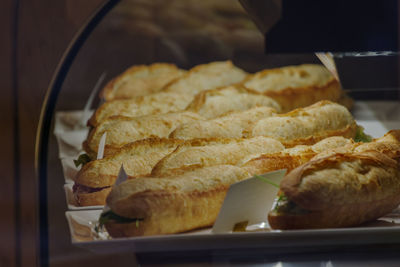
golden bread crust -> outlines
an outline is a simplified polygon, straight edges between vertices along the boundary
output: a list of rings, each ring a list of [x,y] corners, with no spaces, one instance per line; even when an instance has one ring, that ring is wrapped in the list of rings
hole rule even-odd
[[[99,96],[107,101],[118,99],[124,99],[151,94],[159,91],[167,84],[183,75],[185,71],[177,68],[175,65],[166,63],[157,63],[149,65],[142,65],[132,66],[106,84]]]
[[[297,66],[290,66],[279,68],[263,70],[247,77],[243,84],[247,88],[266,95],[276,100],[281,106],[283,112],[287,112],[296,108],[308,106],[321,100],[330,100],[336,102],[342,97],[342,91],[339,83],[323,65],[304,64]]]
[[[214,144],[197,147],[180,147],[158,162],[152,170],[152,176],[164,175],[172,171],[200,168],[210,166],[229,164],[234,165],[240,164],[243,159],[252,155],[258,155],[264,153],[273,153],[284,150],[284,146],[278,141],[270,138],[260,137],[243,139],[235,143],[225,144]]]
[[[212,89],[237,83],[242,81],[247,75],[247,73],[233,65],[231,61],[223,61],[219,62],[214,62],[206,64],[198,65],[191,69],[181,77],[173,81],[164,87],[162,91],[167,92],[171,92],[195,95],[202,91]]]
[[[326,138],[311,146],[301,145],[286,149],[280,152],[260,155],[260,156],[250,159],[243,164],[238,165],[253,175],[257,174],[261,174],[281,169],[287,169],[287,172],[289,172],[295,168],[307,162],[320,152],[325,150],[329,150],[334,149],[340,147],[351,145],[353,143],[351,139],[348,139],[338,136]]]
[[[274,108],[279,113],[281,109],[277,102],[271,98],[249,90],[240,85],[231,85],[215,89],[203,91],[196,95],[186,110],[194,112],[208,119],[219,117],[231,112],[240,111],[244,111],[256,107],[260,107],[262,106]]]
[[[122,164],[127,174],[133,177],[142,176],[150,174],[155,164],[165,156],[175,150],[178,146],[183,144],[184,140],[178,140],[162,138],[150,138],[130,143],[124,146],[116,153],[99,160],[92,161],[84,165],[74,178],[74,182],[88,187],[95,188],[110,186],[114,184]]]
[[[161,92],[143,96],[138,96],[128,99],[116,100],[105,102],[99,107],[88,121],[88,125],[95,127],[108,118],[115,116],[134,117],[148,115],[154,115],[182,111],[188,106],[193,99],[193,95]]]
[[[87,139],[83,146],[85,150],[89,154],[97,153],[98,145],[101,138],[104,133],[107,132],[105,151],[109,149],[109,146],[114,147],[121,147],[128,143],[152,137],[164,138],[169,136],[169,135],[175,128],[181,124],[203,119],[203,118],[194,113],[188,112],[179,112],[177,113],[170,113],[155,115],[150,115],[132,118],[118,116],[107,119],[91,130]]]
[[[262,106],[243,111],[231,113],[221,117],[204,121],[197,121],[180,125],[170,134],[170,138],[182,139],[205,138],[217,137],[222,138],[245,138],[249,136],[252,128],[256,122],[264,118],[272,116],[276,114],[275,108],[265,107]]]
[[[209,226],[213,224],[218,214],[227,190],[231,184],[239,181],[248,178],[249,174],[240,168],[228,165],[220,165],[200,169],[180,175],[166,178],[140,178],[127,181],[113,188],[107,199],[107,203],[111,210],[117,214],[129,218],[140,218],[145,219],[139,223],[139,228],[135,223],[129,224],[118,224],[111,222],[106,224],[106,228],[112,237],[119,237],[148,235],[169,234],[188,231],[194,229]]]
[[[119,149],[117,153],[108,156],[102,159],[92,161],[84,165],[74,178],[75,183],[81,185],[94,189],[112,186],[115,182],[122,164],[130,179],[140,176],[149,176],[156,163],[180,146],[182,148],[203,146],[221,144],[232,144],[240,142],[240,139],[209,138],[210,139],[195,139],[186,141],[163,138],[148,138],[150,139],[141,140],[125,145]],[[80,195],[82,199],[89,199],[89,201],[82,200],[80,205],[83,206],[87,203],[93,204],[95,199],[96,205],[105,205],[105,195],[94,191],[93,196],[89,193],[82,194],[78,192],[74,195]],[[180,174],[184,170],[179,170]]]
[[[346,205],[350,203],[377,201],[388,197],[400,191],[400,174],[396,161],[381,153],[371,151],[360,153],[333,154],[323,158],[318,158],[303,165],[289,173],[281,183],[281,189],[287,197],[301,207],[308,210],[319,210],[328,209],[333,206],[337,206]]]
[[[324,100],[305,108],[299,108],[287,113],[263,119],[257,122],[252,131],[252,136],[264,136],[274,138],[282,142],[286,147],[290,147],[301,144],[311,145],[327,137],[334,136],[343,136],[347,138],[354,138],[356,133],[357,126],[354,119],[348,110],[344,107],[338,104]]]

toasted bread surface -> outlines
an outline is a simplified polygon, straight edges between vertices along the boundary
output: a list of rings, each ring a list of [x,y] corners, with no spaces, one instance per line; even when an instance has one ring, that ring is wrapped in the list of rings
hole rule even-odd
[[[210,166],[228,164],[233,165],[237,165],[245,158],[251,155],[258,155],[264,153],[273,153],[284,150],[284,146],[278,141],[270,138],[260,137],[254,137],[256,138],[244,139],[236,143],[224,144],[214,144],[197,147],[181,147],[171,153],[156,164],[152,171],[152,175],[162,175],[171,171],[199,168]]]
[[[274,116],[258,121],[252,131],[252,136],[264,136],[274,138],[280,141],[286,146],[290,147],[301,144],[311,145],[329,136],[343,136],[349,138],[354,138],[356,131],[356,123],[350,112],[344,106],[328,101],[324,100],[305,108],[299,108],[287,113]]]
[[[110,81],[102,90],[100,96],[107,101],[118,99],[124,99],[151,94],[159,91],[167,84],[183,75],[185,71],[178,68],[175,65],[166,63],[156,63],[149,65],[139,65],[131,67]]]
[[[326,138],[311,146],[304,145],[300,145],[290,148],[288,148],[276,153],[263,154],[257,157],[250,158],[241,165],[238,165],[252,174],[261,174],[281,169],[286,169],[288,173],[295,168],[307,162],[319,153],[326,150],[331,150],[340,147],[347,146],[353,144],[353,140],[338,136]]]
[[[193,100],[187,108],[188,111],[195,112],[208,119],[219,117],[231,112],[247,110],[251,108],[263,106],[274,108],[279,113],[281,109],[277,102],[271,98],[255,92],[250,91],[239,85],[231,85],[215,89],[203,91],[195,96]]]
[[[247,75],[247,73],[233,65],[231,61],[222,61],[220,62],[214,62],[206,64],[198,65],[191,69],[180,78],[171,82],[170,84],[166,85],[163,91],[166,92],[171,92],[195,95],[205,90],[212,89],[237,83],[242,81]]]
[[[128,143],[152,137],[156,137],[160,138],[167,137],[175,128],[181,124],[197,120],[204,119],[195,113],[187,112],[179,112],[177,113],[170,113],[155,115],[150,115],[131,118],[118,116],[116,117],[112,117],[104,121],[91,131],[84,145],[85,152],[93,153],[97,153],[98,145],[101,138],[104,133],[107,132],[106,143],[106,150],[108,145],[114,147],[121,147]]]
[[[171,138],[182,139],[205,138],[217,137],[222,138],[245,138],[249,136],[254,125],[258,121],[264,118],[272,116],[276,114],[276,110],[271,107],[257,107],[247,110],[238,112],[234,112],[221,117],[204,121],[204,120],[183,124],[177,127],[170,135]]]
[[[97,109],[87,123],[91,126],[97,126],[103,121],[110,117],[115,116],[134,117],[148,115],[154,115],[173,112],[177,112],[185,109],[193,99],[193,95],[161,92],[156,93],[144,96],[139,96],[128,99],[116,100],[105,102]]]
[[[304,65],[282,67],[273,69],[267,69],[254,74],[247,77],[243,84],[247,88],[266,95],[276,100],[281,106],[283,112],[287,112],[296,108],[308,106],[320,100],[325,100],[338,101],[342,96],[342,91],[339,83],[324,66],[315,64],[302,64]]]

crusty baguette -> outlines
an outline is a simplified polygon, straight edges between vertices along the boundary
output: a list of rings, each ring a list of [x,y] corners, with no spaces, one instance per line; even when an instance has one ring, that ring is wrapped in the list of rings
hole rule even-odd
[[[244,161],[243,165],[238,165],[253,175],[256,174],[261,174],[281,169],[286,169],[288,173],[293,169],[307,162],[323,151],[351,145],[353,144],[353,140],[338,136],[326,138],[311,146],[304,145],[300,145],[275,153],[261,154],[263,155],[245,160]]]
[[[264,136],[274,138],[282,142],[286,147],[290,147],[301,144],[310,145],[330,136],[343,136],[347,138],[354,138],[357,128],[356,122],[349,111],[344,106],[328,101],[324,100],[305,108],[299,108],[287,113],[278,115],[263,119],[257,122],[252,131],[252,136]]]
[[[231,61],[224,61],[220,62],[214,62],[202,65],[198,65],[191,69],[180,78],[173,81],[169,84],[164,87],[163,92],[172,92],[186,94],[190,94],[195,95],[204,90],[212,89],[237,83],[242,81],[247,75],[247,73],[233,65]]]
[[[336,227],[346,227],[353,226],[376,219],[388,213],[400,204],[400,139],[399,131],[391,131],[383,137],[367,144],[354,144],[346,149],[317,156],[310,161],[298,167],[285,176],[280,185],[280,190],[291,203],[292,207],[299,207],[295,213],[293,209],[289,210],[275,209],[269,213],[269,222],[272,228],[277,229],[331,228]]]
[[[88,121],[88,125],[95,127],[96,126],[109,117],[120,115],[118,116],[134,117],[148,115],[153,115],[174,112],[184,110],[190,103],[193,99],[193,96],[188,94],[169,93],[163,92],[160,92],[143,96],[138,96],[128,99],[109,101],[104,103],[99,107]]]
[[[243,111],[256,107],[264,106],[273,108],[279,113],[281,109],[277,102],[271,98],[249,90],[240,85],[231,85],[215,89],[204,91],[196,95],[192,102],[188,105],[187,110],[194,112],[208,119],[215,118],[226,114],[230,112]]]
[[[99,160],[91,161],[84,165],[74,178],[75,185],[74,196],[78,205],[82,206],[95,205],[104,205],[106,196],[105,192],[109,192],[110,187],[114,184],[122,164],[127,174],[131,177],[135,177],[149,175],[157,162],[167,155],[175,150],[178,146],[185,147],[192,147],[216,144],[227,144],[239,142],[242,140],[230,139],[219,139],[215,138],[205,139],[196,139],[187,141],[161,138],[151,138],[130,143],[124,146],[116,153]]]
[[[198,115],[190,112],[180,112],[176,113],[170,113],[155,115],[149,115],[131,118],[118,116],[107,119],[91,130],[87,139],[83,144],[83,148],[89,155],[93,155],[97,153],[99,141],[104,133],[107,132],[105,151],[105,155],[108,155],[114,152],[124,145],[135,141],[153,137],[163,138],[168,136],[175,128],[181,124],[202,119],[204,119]]]
[[[305,64],[304,65],[290,66],[272,69],[267,69],[248,76],[243,83],[245,87],[275,99],[281,106],[283,112],[287,112],[296,108],[308,106],[320,100],[330,100],[336,102],[341,98],[343,93],[339,83],[323,65]]]
[[[168,173],[195,169],[209,166],[222,165],[226,164],[235,165],[239,164],[245,158],[251,155],[258,155],[264,153],[275,153],[283,150],[284,146],[278,141],[270,138],[262,137],[254,137],[256,138],[244,139],[236,143],[224,144],[213,144],[195,147],[180,147],[158,162],[155,166],[152,171],[153,176],[167,175]]]
[[[215,137],[226,138],[247,138],[251,133],[252,128],[256,122],[262,119],[276,114],[276,110],[269,107],[262,106],[243,111],[231,113],[221,117],[204,121],[197,121],[180,125],[170,134],[170,138],[182,139],[205,138]]]
[[[157,63],[149,65],[142,65],[132,66],[109,82],[103,89],[100,94],[101,97],[107,101],[118,99],[124,99],[151,94],[159,91],[167,84],[183,75],[185,71],[177,68],[175,65],[166,63]]]
[[[158,178],[154,177],[150,178],[142,178],[132,179],[113,187],[107,199],[107,204],[113,212],[122,217],[143,219],[138,224],[134,223],[118,223],[111,221],[105,224],[107,230],[112,237],[121,237],[142,236],[168,234],[183,232],[199,228],[211,226],[215,221],[229,186],[234,183],[250,177],[248,173],[238,167],[227,165],[220,165],[199,169],[176,176]]]

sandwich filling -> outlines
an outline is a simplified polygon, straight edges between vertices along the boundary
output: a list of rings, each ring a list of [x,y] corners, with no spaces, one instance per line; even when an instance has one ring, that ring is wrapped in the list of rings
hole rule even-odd
[[[73,193],[76,194],[84,194],[98,192],[107,188],[109,188],[112,186],[100,187],[97,188],[89,187],[76,183],[74,183],[73,188]]]
[[[86,154],[83,154],[79,155],[78,159],[74,160],[74,163],[77,168],[81,165],[82,165],[82,167],[87,163],[91,161],[91,159],[88,154],[84,153]]]
[[[370,142],[372,141],[372,137],[364,132],[364,128],[360,126],[358,126],[357,129],[356,134],[354,138],[354,141],[357,142]]]
[[[97,232],[99,228],[100,229],[106,224],[110,222],[118,223],[120,224],[131,223],[135,222],[136,223],[136,227],[139,227],[139,223],[145,219],[141,218],[129,218],[118,215],[112,211],[110,210],[108,211],[102,212],[99,218],[99,223],[97,228],[96,226],[96,230]]]
[[[279,213],[294,214],[292,215],[305,214],[310,212],[300,207],[286,196],[282,193],[281,193],[275,201],[273,207],[273,211]]]

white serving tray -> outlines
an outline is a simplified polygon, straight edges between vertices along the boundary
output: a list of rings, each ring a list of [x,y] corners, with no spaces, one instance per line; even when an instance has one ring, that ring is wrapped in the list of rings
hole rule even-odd
[[[139,252],[176,251],[232,249],[266,248],[270,251],[292,248],[303,250],[307,247],[318,246],[360,245],[400,243],[400,209],[397,209],[392,213],[374,222],[358,227],[334,229],[275,231],[267,229],[250,232],[218,234],[212,234],[211,229],[207,229],[179,234],[159,236],[112,239],[96,239],[93,230],[95,224],[102,210],[103,206],[83,207],[78,207],[68,200],[71,196],[72,185],[66,185],[65,189],[68,207],[72,211],[67,211],[66,215],[70,229],[72,243],[77,246],[82,247],[98,252],[128,251]],[[355,103],[352,113],[358,124],[365,128],[365,132],[375,138],[382,136],[390,130],[400,128],[400,103],[395,101],[380,101],[365,102],[361,101]]]
[[[143,252],[184,251],[253,248],[268,248],[269,250],[291,248],[303,249],[307,247],[318,246],[318,247],[327,246],[350,245],[387,244],[400,243],[400,209],[398,208],[393,213],[381,218],[378,220],[362,226],[350,228],[323,229],[313,230],[288,230],[284,231],[276,230],[260,230],[249,232],[241,232],[218,234],[212,234],[210,229],[206,229],[180,234],[157,236],[110,239],[105,236],[100,239],[96,238],[94,229],[96,222],[102,210],[72,211],[66,212],[66,217],[68,221],[70,230],[72,243],[77,246],[85,248],[97,252],[129,251],[138,253]]]

